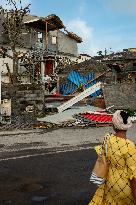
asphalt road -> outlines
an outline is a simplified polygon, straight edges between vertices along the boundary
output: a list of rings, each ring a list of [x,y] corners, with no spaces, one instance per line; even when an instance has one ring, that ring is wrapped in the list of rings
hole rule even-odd
[[[0,205],[46,205],[87,205],[89,202],[96,189],[96,187],[89,182],[89,178],[91,170],[94,164],[96,157],[96,152],[92,149],[84,150],[76,151],[72,151],[49,154],[42,150],[43,156],[40,151],[34,156],[35,151],[31,151],[32,156],[20,158],[12,158],[12,156],[17,156],[18,153],[10,153],[10,159],[6,159],[5,161],[0,161]],[[28,154],[26,152],[18,154],[18,156],[24,156]]]
[[[104,128],[72,129],[60,129],[47,132],[43,130],[40,131],[36,130],[25,131],[21,130],[7,131],[0,132],[0,205],[80,205],[88,205],[97,187],[89,182],[90,174],[97,157],[93,147],[103,140],[104,134],[112,131],[112,127],[106,127]],[[134,125],[132,129],[128,132],[128,136],[136,143],[136,125]]]

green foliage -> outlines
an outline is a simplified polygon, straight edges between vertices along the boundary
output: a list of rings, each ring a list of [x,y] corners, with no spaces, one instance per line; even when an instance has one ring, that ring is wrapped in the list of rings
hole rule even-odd
[[[81,92],[85,91],[84,90],[84,86],[81,82],[79,88],[78,86],[78,91]]]
[[[99,51],[97,52],[99,56],[103,56],[102,51]]]
[[[128,108],[126,111],[126,114],[127,112],[130,117],[136,116],[136,112],[133,110]]]

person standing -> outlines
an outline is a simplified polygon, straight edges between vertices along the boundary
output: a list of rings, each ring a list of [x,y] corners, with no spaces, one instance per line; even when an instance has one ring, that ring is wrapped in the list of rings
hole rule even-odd
[[[126,136],[127,131],[132,125],[131,118],[127,112],[120,110],[118,110],[114,113],[112,121],[113,123],[113,128],[115,132],[114,134],[110,134],[110,138],[106,141],[108,146],[106,158],[108,166],[108,173],[106,177],[106,181],[102,184],[100,185],[95,194],[89,205],[136,205],[136,149],[135,145],[131,140],[127,139],[127,134]],[[100,153],[101,145],[96,147],[96,151],[99,156]]]

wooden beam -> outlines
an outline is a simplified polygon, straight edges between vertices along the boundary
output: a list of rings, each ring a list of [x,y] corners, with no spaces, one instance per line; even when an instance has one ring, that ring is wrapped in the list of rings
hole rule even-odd
[[[47,51],[48,49],[48,24],[49,23],[45,22],[46,23],[46,27],[45,40],[46,44],[45,47]]]

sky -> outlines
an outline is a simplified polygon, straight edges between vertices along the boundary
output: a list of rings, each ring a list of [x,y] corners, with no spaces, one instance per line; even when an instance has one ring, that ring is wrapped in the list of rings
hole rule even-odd
[[[104,52],[105,49],[109,52],[107,53],[121,51],[125,48],[129,48],[136,47],[136,0],[47,0],[22,0],[23,7],[29,3],[30,3],[30,13],[39,16],[44,17],[51,14],[55,14],[60,17],[69,32],[70,31],[75,32],[78,36],[82,37],[83,41],[80,45],[78,43],[79,53],[86,53],[92,55],[96,55],[98,51],[102,50]],[[2,6],[4,6],[6,0],[0,0]]]

